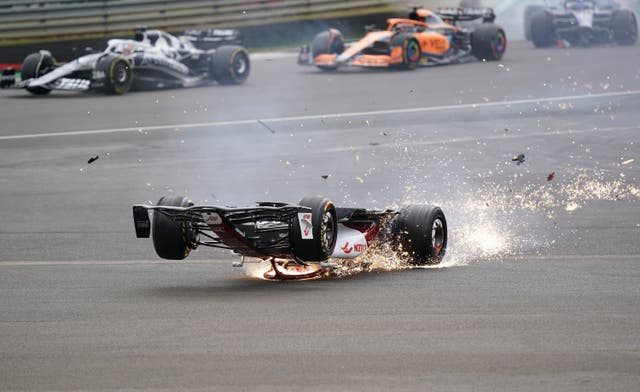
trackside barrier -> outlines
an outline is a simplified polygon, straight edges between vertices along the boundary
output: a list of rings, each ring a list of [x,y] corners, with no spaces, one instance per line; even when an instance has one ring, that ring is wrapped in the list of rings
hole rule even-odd
[[[401,0],[227,0],[205,1],[114,0],[108,1],[86,0],[0,0],[0,46],[26,43],[89,38],[102,38],[120,35],[129,36],[136,26],[145,25],[170,31],[178,31],[188,28],[235,27],[252,26],[287,22],[378,14],[407,8],[411,1]],[[446,1],[419,1],[425,5],[451,3]]]

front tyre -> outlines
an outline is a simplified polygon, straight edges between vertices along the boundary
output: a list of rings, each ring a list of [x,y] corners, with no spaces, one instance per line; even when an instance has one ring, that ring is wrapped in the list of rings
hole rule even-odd
[[[317,56],[325,54],[332,55],[334,54],[339,55],[344,51],[345,47],[343,35],[338,29],[330,29],[317,34],[314,38],[311,51],[312,53],[312,59],[315,59]],[[329,71],[337,69],[338,66],[320,65],[318,68]]]
[[[541,12],[545,11],[545,7],[541,5],[526,5],[524,12],[524,29],[525,37],[527,41],[532,41],[531,26],[531,22],[534,15]]]
[[[612,28],[614,40],[620,45],[632,45],[636,43],[638,36],[638,28],[636,16],[631,10],[625,9],[615,10],[612,16]]]
[[[402,62],[395,65],[398,69],[407,70],[411,70],[416,68],[420,61],[421,55],[421,48],[416,38],[409,34],[396,34],[391,40],[390,45],[392,52],[396,48],[400,47],[402,50]]]
[[[96,70],[104,77],[101,89],[105,94],[114,94],[121,95],[130,91],[133,81],[133,72],[131,64],[126,58],[112,55],[107,55],[100,58],[96,65]]]
[[[195,237],[191,223],[185,220],[176,220],[161,211],[156,210],[153,215],[152,230],[152,235],[154,248],[159,257],[171,260],[181,260],[186,258],[194,247]],[[188,207],[194,204],[184,196],[164,196],[157,203],[158,206]]]
[[[299,205],[311,208],[312,219],[312,223],[311,227],[301,226],[298,216],[295,218],[291,229],[290,238],[291,246],[293,255],[298,259],[304,261],[311,261],[315,262],[327,260],[333,253],[337,238],[337,219],[336,210],[334,204],[326,198],[319,196],[313,197],[305,197],[299,203]],[[310,230],[313,238],[309,239],[305,238],[305,230]]]
[[[41,52],[29,54],[23,61],[21,69],[21,79],[25,80],[38,78],[53,70],[55,62],[50,52],[46,51],[39,51]],[[47,88],[38,86],[39,87],[27,87],[26,90],[35,95],[47,95],[51,90]]]
[[[210,74],[212,78],[222,85],[235,85],[244,83],[250,74],[250,61],[248,52],[244,47],[232,45],[222,46],[215,50],[211,57],[210,64]]]
[[[552,13],[547,10],[534,14],[531,19],[531,40],[537,48],[544,48],[551,47],[555,42],[554,21],[554,17]]]
[[[440,208],[431,206],[421,205],[410,205],[402,208],[392,224],[392,232],[395,236],[396,246],[400,253],[407,256],[411,264],[420,265],[432,265],[439,264],[445,255],[448,237],[446,217]]]
[[[471,33],[471,39],[472,53],[478,60],[489,61],[496,61],[501,59],[506,51],[507,43],[506,35],[503,29],[496,25],[492,24],[483,24]]]

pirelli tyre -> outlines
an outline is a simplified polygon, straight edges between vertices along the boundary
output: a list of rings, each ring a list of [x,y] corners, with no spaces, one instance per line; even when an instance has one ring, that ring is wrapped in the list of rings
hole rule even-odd
[[[99,84],[99,90],[103,91],[106,94],[114,94],[121,95],[130,91],[133,81],[133,71],[131,63],[126,58],[114,55],[105,55],[98,60],[96,67],[97,74],[102,78]]]
[[[190,222],[183,220],[176,220],[161,211],[155,211],[153,215],[152,228],[152,237],[155,250],[159,257],[172,260],[181,260],[186,258],[189,254],[193,246],[195,239],[194,232]],[[186,207],[194,205],[189,199],[183,196],[163,196],[156,205],[161,206]]]
[[[618,9],[613,12],[611,22],[611,26],[614,40],[621,45],[632,45],[636,43],[638,36],[638,28],[637,19],[634,13],[628,9]]]
[[[527,5],[524,10],[524,31],[525,37],[527,41],[532,41],[531,32],[531,21],[534,15],[538,13],[543,12],[546,8],[542,5]]]
[[[554,20],[554,15],[549,11],[545,10],[532,16],[531,23],[531,40],[537,48],[542,48],[551,47],[555,43]]]
[[[336,29],[329,29],[329,30],[318,33],[314,38],[311,50],[313,60],[319,55],[326,54],[341,54],[345,48],[344,39],[342,33]],[[337,66],[326,66],[318,66],[318,68],[325,70],[333,70],[337,69]]]
[[[29,54],[23,61],[21,69],[21,79],[26,80],[40,77],[54,69],[55,62],[53,57],[50,52],[46,51],[39,51],[41,52]],[[27,87],[26,90],[35,95],[43,95],[48,94],[51,90],[47,88],[38,86],[39,87]]]
[[[423,205],[409,205],[404,207],[400,210],[398,215],[392,222],[391,231],[395,238],[395,247],[401,255],[406,256],[411,264],[420,265],[432,265],[439,264],[445,255],[448,237],[446,217],[439,207]]]
[[[487,61],[496,61],[501,59],[506,51],[507,45],[507,40],[506,35],[503,29],[497,25],[488,23],[479,25],[471,34],[471,39],[472,53],[478,60]]]
[[[235,45],[227,45],[218,47],[212,55],[210,61],[210,74],[212,78],[222,85],[235,85],[244,83],[247,79],[250,73],[250,61],[248,52],[244,47]]]
[[[337,221],[336,210],[334,204],[326,198],[319,196],[313,197],[305,197],[299,203],[299,205],[311,208],[311,226],[304,222],[301,225],[301,220],[300,216],[294,219],[290,235],[291,246],[294,257],[300,260],[305,261],[317,262],[327,260],[333,253],[336,244],[337,234]]]
[[[390,44],[391,51],[398,47],[402,49],[402,63],[396,64],[396,68],[404,70],[411,70],[416,68],[420,61],[421,55],[421,48],[417,40],[410,34],[398,34],[392,37]]]

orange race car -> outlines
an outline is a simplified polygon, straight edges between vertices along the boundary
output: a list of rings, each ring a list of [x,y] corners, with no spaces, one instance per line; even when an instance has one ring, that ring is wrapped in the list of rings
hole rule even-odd
[[[360,40],[346,46],[340,30],[332,29],[317,34],[311,47],[307,46],[302,47],[297,62],[302,65],[314,65],[324,70],[333,70],[346,65],[350,66],[413,69],[419,65],[433,65],[467,61],[474,58],[489,61],[501,59],[505,52],[507,43],[505,32],[501,27],[493,23],[495,16],[492,9],[470,9],[456,8],[440,9],[436,12],[425,9],[414,8],[407,19],[401,18],[392,18],[387,20],[388,26],[384,31],[370,31]],[[468,22],[466,27],[460,26],[460,22]],[[481,18],[482,23],[470,23]]]

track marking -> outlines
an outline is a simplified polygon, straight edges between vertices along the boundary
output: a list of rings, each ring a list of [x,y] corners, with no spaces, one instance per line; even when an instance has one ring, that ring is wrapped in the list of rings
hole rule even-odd
[[[77,131],[0,136],[0,140],[19,140],[37,138],[68,136],[79,136],[115,133],[130,133],[144,131],[163,131],[178,128],[182,129],[244,125],[279,122],[285,122],[339,118],[386,115],[412,113],[439,111],[467,109],[477,109],[503,106],[508,108],[513,105],[536,104],[558,101],[598,99],[610,97],[618,97],[640,95],[640,90],[631,90],[629,91],[567,96],[562,96],[542,98],[536,98],[508,101],[485,102],[466,104],[420,107],[412,108],[340,113],[268,118],[262,119],[236,120],[211,122],[162,125],[141,127],[133,127],[89,130]]]
[[[27,266],[87,266],[110,265],[188,265],[201,264],[203,265],[228,263],[231,268],[231,259],[203,260],[179,261],[170,261],[158,259],[156,260],[109,260],[103,261],[97,260],[91,261],[87,260],[65,261],[12,261],[0,262],[0,268],[4,267]],[[640,254],[636,255],[519,255],[496,259],[498,261],[561,261],[600,260],[625,261],[640,260]],[[494,261],[493,259],[489,260],[480,259],[476,262]],[[476,264],[473,260],[469,265]]]
[[[456,137],[449,139],[414,141],[408,141],[404,144],[395,142],[379,143],[375,148],[388,148],[408,145],[413,146],[440,145],[445,145],[459,143],[468,143],[481,141],[498,140],[509,140],[517,138],[526,138],[546,136],[557,136],[576,135],[588,133],[603,133],[627,131],[636,131],[640,130],[640,122],[639,124],[620,127],[616,127],[581,129],[573,129],[537,132],[532,133],[520,134],[513,133],[509,134],[503,134],[479,137]],[[315,151],[315,153],[340,153],[350,151],[357,151],[370,150],[372,146],[366,145],[361,146],[335,147]],[[308,154],[313,152],[305,152]]]
[[[109,265],[161,265],[192,264],[214,264],[227,263],[231,264],[232,260],[208,260],[170,261],[159,259],[154,260],[92,260],[73,260],[65,261],[61,260],[55,261],[0,261],[0,268],[4,267],[19,266],[76,266]]]

